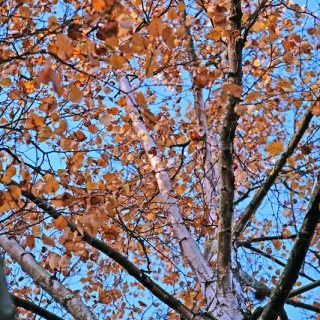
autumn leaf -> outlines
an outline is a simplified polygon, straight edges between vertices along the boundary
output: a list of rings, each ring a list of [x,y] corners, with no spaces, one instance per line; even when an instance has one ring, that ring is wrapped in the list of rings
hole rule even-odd
[[[0,85],[7,87],[10,87],[12,84],[12,80],[9,78],[5,78],[0,80]]]
[[[161,19],[156,17],[156,18],[153,19],[148,26],[148,30],[149,34],[155,37],[160,37],[162,35],[163,29],[163,23]]]
[[[70,100],[73,102],[80,102],[82,100],[83,96],[83,91],[82,91],[77,87],[71,87],[70,92]]]
[[[278,155],[282,150],[284,146],[283,142],[282,142],[275,141],[271,143],[266,146],[266,151],[271,155]]]

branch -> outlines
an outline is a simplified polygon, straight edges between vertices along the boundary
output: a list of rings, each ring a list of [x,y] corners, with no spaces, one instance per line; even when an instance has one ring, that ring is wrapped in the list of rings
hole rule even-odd
[[[186,319],[193,319],[193,313],[178,300],[163,289],[150,278],[145,273],[139,269],[124,256],[105,243],[97,239],[84,230],[83,235],[83,241],[102,252],[122,266],[125,270],[151,292],[155,296]],[[40,208],[54,219],[58,219],[62,215],[54,208],[47,203],[46,200],[37,197],[28,190],[26,191],[22,191],[22,195],[34,203]],[[70,228],[72,232],[76,232],[80,233],[76,225],[71,221],[66,219],[68,227]],[[10,183],[18,185],[18,184],[12,182]]]
[[[301,308],[312,311],[319,313],[320,313],[320,308],[318,307],[313,306],[311,305],[296,301],[289,299],[286,302],[286,304],[292,305],[292,306]]]
[[[1,256],[0,259],[0,319],[13,320],[15,320],[15,311],[13,307],[12,302],[11,296],[8,291],[5,273],[4,270],[3,260]]]
[[[320,218],[320,211],[319,207],[320,199],[320,177],[319,175],[315,189],[311,197],[307,212],[289,258],[278,283],[267,304],[260,318],[261,319],[275,320],[283,307],[284,302],[287,298],[293,285],[297,280],[301,266],[304,261],[306,255],[315,230]]]
[[[289,298],[293,297],[308,291],[319,286],[320,286],[320,280],[318,280],[311,283],[294,290],[291,291],[289,295]]]
[[[215,204],[216,186],[218,183],[220,176],[218,158],[214,155],[218,150],[218,145],[212,128],[208,129],[206,109],[204,104],[203,93],[202,89],[194,83],[195,77],[198,75],[196,65],[198,59],[195,51],[193,39],[189,27],[187,34],[189,36],[189,40],[187,49],[189,61],[194,63],[190,63],[189,73],[193,83],[192,87],[194,100],[194,106],[196,113],[197,129],[200,136],[204,138],[204,146],[203,150],[200,154],[203,165],[204,176],[203,189],[204,189],[206,205],[209,210],[209,215],[211,220],[211,224],[216,222],[218,219],[216,211],[217,211],[217,204]],[[211,236],[212,239],[218,237],[213,233]],[[184,20],[186,20],[187,14],[184,10]],[[210,257],[208,257],[209,261]]]
[[[54,277],[49,274],[34,258],[32,254],[24,250],[22,246],[13,238],[5,234],[0,234],[0,245],[11,257],[15,261],[20,265],[24,272],[28,274],[33,280],[37,284],[44,290],[57,302],[62,306],[77,320],[92,320],[97,319],[83,303],[80,299],[77,298]]]
[[[282,169],[285,165],[287,160],[292,154],[300,141],[305,132],[309,126],[309,124],[313,116],[311,112],[311,106],[306,113],[301,121],[300,127],[297,131],[293,136],[289,144],[284,152],[278,160],[270,174],[268,176],[265,182],[261,187],[237,222],[234,228],[233,235],[233,239],[236,240],[239,236],[241,232],[245,229],[247,223],[250,219],[252,215],[254,215],[256,211],[272,186]]]
[[[274,262],[284,267],[286,266],[286,263],[284,263],[271,255],[264,252],[254,247],[252,247],[250,243],[246,241],[244,241],[239,243],[238,244],[238,245],[249,249],[262,255],[268,258]],[[303,272],[299,272],[299,275],[306,278],[307,279],[314,282],[315,280]]]
[[[51,320],[63,320],[63,319],[39,306],[30,301],[23,299],[12,294],[11,295],[14,304],[16,307],[20,307],[30,311],[46,319]]]
[[[145,125],[140,116],[139,109],[134,96],[129,82],[124,73],[118,71],[117,74],[119,78],[120,88],[126,98],[128,113],[132,121],[132,125],[142,144],[151,164],[159,189],[164,209],[168,216],[168,219],[171,224],[174,233],[180,244],[184,256],[195,273],[200,284],[204,297],[211,297],[215,295],[215,286],[212,280],[214,274],[212,269],[208,263],[204,258],[187,228],[181,215],[177,201],[173,194],[173,189],[170,178],[168,174],[167,168],[161,159],[161,153]]]

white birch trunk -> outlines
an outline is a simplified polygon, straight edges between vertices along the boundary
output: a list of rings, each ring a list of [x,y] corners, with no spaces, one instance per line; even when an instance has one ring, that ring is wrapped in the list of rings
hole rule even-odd
[[[49,294],[52,298],[62,306],[77,320],[95,320],[97,319],[83,303],[80,299],[77,298],[55,278],[54,278],[42,267],[38,263],[29,252],[25,251],[21,245],[14,239],[4,234],[0,235],[0,245],[11,257],[15,261],[20,265],[24,272],[28,274],[33,280],[33,281]]]
[[[139,113],[139,108],[136,102],[129,82],[124,73],[118,72],[119,81],[121,90],[126,97],[128,112],[132,120],[132,125],[137,134],[138,135],[154,171],[163,204],[164,209],[167,214],[175,235],[179,242],[185,257],[194,271],[201,285],[202,293],[206,298],[208,306],[215,297],[215,286],[212,281],[214,274],[212,269],[204,258],[185,225],[176,200],[173,196],[174,191],[173,191],[169,175],[168,176],[167,168],[161,160],[161,154],[154,141],[150,135]],[[156,150],[157,154],[155,155],[149,153],[149,150]]]

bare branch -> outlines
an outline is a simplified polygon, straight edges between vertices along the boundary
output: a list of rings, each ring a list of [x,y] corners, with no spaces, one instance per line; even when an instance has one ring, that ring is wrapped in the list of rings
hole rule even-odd
[[[297,238],[294,245],[287,263],[283,271],[279,281],[266,306],[260,318],[261,319],[275,320],[283,307],[284,302],[287,298],[293,285],[296,281],[299,275],[299,271],[307,253],[311,241],[316,227],[320,218],[320,211],[319,207],[320,199],[320,177],[319,175],[317,184],[311,197],[307,212]]]
[[[36,304],[30,301],[23,299],[12,294],[11,296],[14,304],[16,307],[20,307],[30,311],[42,317],[43,318],[50,320],[63,320],[63,318],[59,317],[56,315],[43,308]]]
[[[305,132],[309,126],[309,124],[313,116],[311,112],[311,106],[306,113],[301,121],[300,127],[293,136],[285,151],[283,153],[278,160],[270,174],[268,176],[265,182],[261,187],[237,222],[234,228],[233,233],[233,239],[237,239],[242,231],[245,229],[247,223],[250,219],[252,215],[254,215],[256,211],[271,188],[282,169],[285,165],[287,160],[292,154],[300,141]]]

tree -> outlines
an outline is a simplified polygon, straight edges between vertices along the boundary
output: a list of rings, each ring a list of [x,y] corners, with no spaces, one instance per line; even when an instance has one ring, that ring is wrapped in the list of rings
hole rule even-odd
[[[290,305],[301,308],[309,320],[320,312],[317,294],[320,258],[319,227],[320,212],[319,145],[320,86],[318,65],[320,28],[316,10],[284,0],[239,1],[184,1],[104,0],[60,1],[8,0],[1,3],[0,67],[1,73],[1,139],[0,244],[9,294],[2,274],[0,282],[5,299],[0,301],[0,309],[11,314],[10,298],[16,307],[19,319],[32,319],[37,315],[49,319],[253,319],[288,319],[285,306]]]

